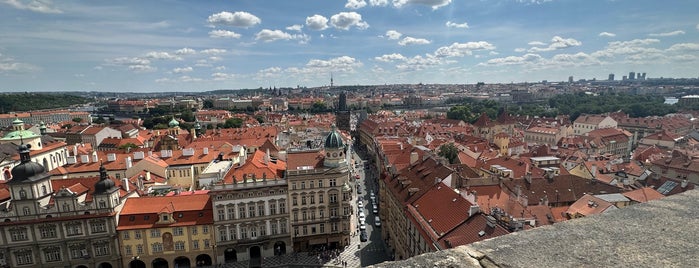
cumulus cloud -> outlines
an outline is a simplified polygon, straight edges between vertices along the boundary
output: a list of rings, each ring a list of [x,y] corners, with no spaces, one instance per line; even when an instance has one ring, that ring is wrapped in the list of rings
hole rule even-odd
[[[599,33],[599,36],[602,37],[615,37],[616,35],[616,34],[608,32],[603,32]]]
[[[398,44],[402,46],[411,45],[420,45],[429,44],[432,42],[428,40],[421,38],[405,37],[405,38],[398,42]]]
[[[654,33],[648,34],[648,36],[655,37],[664,37],[680,35],[686,34],[684,33],[686,32],[679,30],[676,31],[659,33]]]
[[[182,75],[184,76],[177,77],[173,79],[168,78],[164,78],[156,79],[155,82],[160,83],[179,82],[199,82],[203,81],[203,79],[194,77],[186,76],[188,75]]]
[[[696,27],[697,30],[699,30],[699,24],[697,24]]]
[[[347,3],[345,4],[345,8],[352,9],[358,9],[363,7],[367,5],[366,1],[362,0],[347,0]]]
[[[210,49],[201,50],[200,53],[205,54],[214,55],[223,54],[227,52],[227,50],[225,49],[212,48]]]
[[[178,68],[174,68],[172,71],[172,72],[177,74],[182,73],[192,72],[193,70],[193,68],[188,66],[189,67]]]
[[[579,41],[572,38],[563,38],[559,36],[554,36],[551,41],[551,43],[547,46],[549,47],[533,47],[528,50],[530,52],[535,52],[550,51],[567,48],[569,47],[580,46],[582,43]]]
[[[354,72],[355,69],[364,65],[358,60],[352,57],[346,56],[342,56],[340,57],[334,58],[327,60],[315,59],[309,60],[305,67],[303,71],[317,72],[320,71],[331,71],[350,72]]]
[[[152,51],[145,54],[145,58],[149,59],[162,60],[182,60],[182,58],[176,55],[171,54],[167,52],[164,52]]]
[[[353,12],[341,12],[332,16],[331,17],[330,22],[333,27],[343,30],[349,30],[349,28],[353,26],[359,29],[365,29],[369,27],[369,24],[363,21],[362,22],[362,17],[359,13]]]
[[[30,64],[18,62],[12,58],[4,56],[0,53],[0,74],[14,72],[12,73],[21,72],[25,72],[34,71],[39,69],[38,67]]]
[[[430,6],[433,10],[435,10],[439,8],[450,4],[452,0],[393,0],[392,2],[395,7],[399,8],[409,4],[418,4]]]
[[[214,30],[209,32],[209,36],[212,38],[232,38],[237,39],[241,37],[241,35],[237,33],[231,31],[225,30]]]
[[[402,61],[407,59],[406,57],[398,53],[394,53],[390,54],[386,54],[378,57],[373,58],[377,61],[385,62]]]
[[[524,48],[515,48],[514,51],[519,53],[524,52],[527,50]]]
[[[321,15],[316,14],[314,15],[306,18],[306,26],[311,29],[314,30],[323,30],[328,28],[328,19],[325,17]]]
[[[542,60],[541,55],[528,53],[522,56],[509,56],[507,57],[490,59],[484,63],[480,63],[479,65],[493,65],[497,66],[508,65],[517,65],[534,62]]]
[[[183,49],[176,50],[175,53],[177,55],[189,55],[196,54],[196,50],[189,48],[181,48]]]
[[[674,51],[687,52],[699,51],[699,43],[679,43],[673,45],[667,49],[667,51],[676,52]]]
[[[470,27],[469,26],[468,23],[464,22],[465,23],[457,23],[449,21],[447,21],[446,24],[447,27],[454,28],[462,28],[466,29]]]
[[[528,45],[533,46],[546,46],[547,44],[543,42],[537,41],[532,41],[528,43]]]
[[[369,0],[369,4],[372,6],[384,6],[388,5],[389,0]]]
[[[137,72],[152,72],[158,69],[150,65],[150,60],[145,58],[137,57],[117,57],[119,58],[107,59],[104,65],[113,66],[123,66],[132,71]]]
[[[285,28],[287,30],[292,31],[296,31],[300,32],[302,30],[303,26],[304,25],[298,24],[294,24],[296,25],[292,25]]]
[[[277,78],[282,76],[282,68],[278,67],[272,67],[264,69],[258,71],[255,75],[255,79],[258,80],[263,80],[271,78]]]
[[[229,73],[215,72],[217,73],[212,73],[211,76],[213,80],[218,81],[231,80],[240,76],[236,74]]]
[[[425,69],[431,67],[441,65],[447,63],[451,63],[443,58],[439,58],[429,54],[424,56],[418,55],[411,58],[406,59],[401,63],[396,65],[396,69],[407,71],[416,71]]]
[[[63,11],[53,6],[52,0],[5,0],[0,2],[11,6],[17,9],[23,10],[27,10],[40,13],[49,13],[47,14],[56,13],[63,13]]]
[[[280,30],[274,30],[264,29],[259,32],[255,35],[255,40],[259,40],[265,42],[270,42],[278,40],[287,40],[292,39],[292,35],[288,33],[284,32]]]
[[[483,41],[477,41],[479,42],[454,43],[449,46],[440,47],[435,51],[434,55],[437,57],[461,57],[471,55],[473,51],[482,50],[494,50],[495,46],[487,42]]]
[[[219,13],[213,14],[209,16],[207,21],[212,24],[217,25],[224,25],[238,27],[248,28],[261,23],[261,19],[254,15],[247,12],[242,11],[238,11],[233,13],[226,11],[224,11]]]
[[[403,34],[394,30],[390,30],[386,32],[385,37],[386,37],[390,40],[395,40],[399,39],[402,35]]]

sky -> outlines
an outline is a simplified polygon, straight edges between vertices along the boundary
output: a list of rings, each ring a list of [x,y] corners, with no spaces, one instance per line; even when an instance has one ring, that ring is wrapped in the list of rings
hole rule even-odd
[[[150,0],[146,1],[0,0],[0,92],[55,91],[155,92],[170,91],[198,92],[221,89],[328,86],[332,77],[335,85],[432,84],[455,84],[567,81],[569,76],[579,79],[606,79],[611,72],[619,79],[630,72],[647,73],[647,78],[670,77],[699,77],[699,0],[314,0],[229,0],[207,1]]]

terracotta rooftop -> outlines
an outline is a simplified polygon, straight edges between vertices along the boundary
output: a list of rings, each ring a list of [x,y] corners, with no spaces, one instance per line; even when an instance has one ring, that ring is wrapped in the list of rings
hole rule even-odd
[[[128,198],[120,214],[119,224],[116,230],[144,229],[147,228],[171,226],[185,226],[213,224],[213,213],[211,200],[209,194],[202,194],[148,197]],[[168,223],[160,222],[159,212],[172,213],[172,219],[174,222]]]

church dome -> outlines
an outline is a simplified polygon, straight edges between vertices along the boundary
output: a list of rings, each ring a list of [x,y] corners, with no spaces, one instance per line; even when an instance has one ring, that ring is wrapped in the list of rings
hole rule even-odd
[[[19,148],[21,163],[13,168],[11,172],[12,176],[12,182],[19,182],[27,180],[32,180],[38,175],[43,175],[46,171],[44,167],[36,162],[32,162],[29,155],[29,145],[21,144]]]
[[[179,126],[179,122],[173,117],[173,118],[168,124],[170,128],[178,127]]]
[[[103,165],[101,165],[99,170],[100,174],[100,179],[96,184],[95,182],[94,189],[95,189],[94,194],[103,194],[108,192],[115,187],[115,183],[113,180],[109,179],[106,172],[106,167],[105,169]]]
[[[342,138],[340,134],[336,129],[335,125],[333,124],[331,132],[328,135],[325,140],[325,145],[324,143],[325,148],[334,148],[338,149],[339,148],[343,148],[344,146]]]

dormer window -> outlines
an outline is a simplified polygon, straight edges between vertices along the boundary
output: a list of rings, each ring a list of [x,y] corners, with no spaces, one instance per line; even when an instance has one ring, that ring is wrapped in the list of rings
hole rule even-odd
[[[20,199],[26,199],[27,197],[26,191],[23,189],[22,188],[19,192],[19,195]]]

